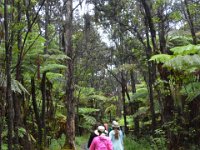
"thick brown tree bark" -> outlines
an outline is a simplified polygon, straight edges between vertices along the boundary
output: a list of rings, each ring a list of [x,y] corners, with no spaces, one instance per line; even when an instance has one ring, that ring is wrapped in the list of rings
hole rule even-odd
[[[68,57],[70,57],[71,58],[67,60],[67,69],[66,76],[67,80],[66,87],[66,98],[65,103],[66,101],[67,115],[67,120],[66,124],[67,126],[66,130],[67,128],[66,134],[67,132],[67,138],[68,140],[66,144],[70,144],[69,145],[71,149],[76,149],[75,144],[75,107],[74,88],[74,59],[74,53],[72,43],[72,29],[73,31],[72,24],[73,12],[72,7],[73,1],[71,0],[67,0],[66,3],[66,14],[65,31],[65,52]]]

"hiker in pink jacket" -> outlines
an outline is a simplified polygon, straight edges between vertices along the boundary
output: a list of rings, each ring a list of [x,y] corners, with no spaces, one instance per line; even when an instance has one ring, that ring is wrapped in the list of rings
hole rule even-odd
[[[103,126],[99,126],[98,128],[99,136],[95,137],[92,142],[90,146],[89,150],[112,150],[113,146],[112,147],[112,143],[109,137],[106,136],[104,132],[105,132],[105,127]]]

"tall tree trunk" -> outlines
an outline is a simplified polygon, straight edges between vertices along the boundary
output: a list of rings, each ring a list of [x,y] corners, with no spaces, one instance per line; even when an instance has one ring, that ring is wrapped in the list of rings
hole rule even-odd
[[[125,99],[126,91],[126,80],[125,80],[123,72],[121,74],[121,82],[122,94],[123,108],[123,114],[124,122],[125,134],[129,133],[128,132],[127,122],[127,118],[126,103],[126,97]]]
[[[68,140],[66,144],[69,144],[71,149],[76,149],[75,144],[75,107],[74,88],[74,59],[74,53],[72,45],[72,24],[73,12],[72,7],[73,1],[71,0],[67,0],[66,3],[66,15],[65,34],[65,52],[70,59],[67,60],[67,69],[66,76],[67,80],[66,87],[66,98],[67,116],[67,123],[66,121],[67,129],[67,138]]]
[[[42,147],[42,126],[39,113],[39,110],[37,106],[36,96],[35,89],[35,80],[33,76],[31,79],[31,88],[32,102],[34,112],[36,121],[38,128],[38,149],[42,149],[41,145]]]
[[[155,53],[157,49],[156,40],[156,32],[153,21],[152,14],[150,7],[151,1],[143,0],[141,0],[141,2],[143,6],[145,14],[145,19],[146,33],[147,42],[146,53],[148,69],[148,88],[149,92],[150,108],[152,120],[152,130],[154,130],[156,126],[156,122],[154,106],[153,89],[153,84],[156,77],[156,67],[154,63],[149,61],[150,58],[152,54],[154,51]],[[152,48],[150,43],[149,30],[151,34],[151,39],[153,48],[153,52],[152,51]]]
[[[133,71],[132,69],[130,73],[131,78],[131,82],[132,92],[133,94],[136,93],[136,75]],[[137,116],[133,118],[134,122],[134,133],[137,137],[139,134],[139,117]],[[135,99],[133,103],[134,109],[135,114],[138,110],[139,108],[139,104]]]
[[[142,4],[144,8],[146,17],[150,31],[151,35],[151,39],[153,48],[153,52],[155,52],[157,50],[156,39],[156,31],[154,26],[153,19],[151,11],[150,6],[149,6],[151,2],[150,0],[141,0]]]
[[[21,125],[22,124],[21,120],[22,122],[21,115],[21,109],[20,98],[22,95],[17,94],[19,93],[14,93],[13,91],[13,96],[14,112],[15,112],[14,119],[14,129],[15,135],[14,139],[15,149],[19,149],[19,144],[18,129]],[[20,82],[21,76],[21,55],[22,51],[21,47],[22,45],[21,30],[19,30],[17,34],[18,48],[19,51],[18,60],[19,58],[18,62],[20,62],[19,65],[16,66],[16,80]],[[18,12],[18,16],[17,20],[19,24],[21,20],[21,9],[20,2],[18,2],[17,5]]]
[[[6,60],[6,82],[7,80],[6,87],[6,95],[7,107],[8,117],[7,121],[8,129],[8,149],[11,150],[13,149],[13,121],[14,117],[13,102],[12,96],[11,83],[11,72],[12,54],[12,48],[9,43],[8,19],[8,0],[5,0],[4,3],[4,20],[5,38],[5,42]]]
[[[153,66],[153,65],[151,61],[149,61],[150,58],[152,54],[152,49],[150,45],[149,36],[149,34],[147,33],[149,33],[147,20],[145,18],[146,30],[146,36],[147,40],[146,55],[147,59],[148,71],[148,84],[147,82],[149,93],[150,109],[151,113],[152,125],[152,132],[155,129],[156,125],[155,110],[154,105],[153,90],[153,74],[152,76],[153,68],[152,70]]]
[[[2,141],[3,143],[2,138],[2,134],[4,125],[5,115],[5,91],[4,87],[0,85],[0,150],[2,150]]]
[[[184,12],[184,14],[188,22],[190,28],[191,36],[192,34],[193,44],[196,45],[197,43],[197,38],[195,32],[194,25],[191,13],[190,12],[188,4],[188,0],[184,0],[184,3],[186,8],[186,12]]]
[[[42,106],[41,119],[42,131],[43,135],[42,136],[42,145],[46,145],[46,121],[45,123],[46,117],[45,118],[46,114],[46,72],[44,72],[42,78],[41,85],[42,101]],[[46,42],[45,40],[44,54],[47,54],[48,49],[49,37],[48,27],[49,21],[49,2],[50,1],[46,0],[45,7],[45,38]]]
[[[164,12],[163,6],[159,6],[162,7],[158,9],[158,16],[160,20],[159,25],[159,29],[158,34],[159,32],[159,37],[160,49],[161,53],[167,53],[166,46],[166,42],[165,33],[166,35]],[[163,115],[163,121],[165,122],[172,121],[173,117],[174,104],[172,96],[169,94],[167,95],[162,95],[163,99],[163,103],[160,105],[164,105],[163,106],[163,108],[161,108],[162,112],[163,112],[162,117]],[[169,77],[170,73],[167,69],[162,67],[162,64],[158,64],[157,67],[160,74],[161,79],[164,81],[164,90],[166,90],[170,89],[169,80],[168,75]],[[161,91],[158,91],[158,95],[160,92]]]

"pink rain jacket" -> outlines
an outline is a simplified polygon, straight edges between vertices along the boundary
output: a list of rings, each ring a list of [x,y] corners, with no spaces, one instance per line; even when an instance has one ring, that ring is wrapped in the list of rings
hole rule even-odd
[[[112,147],[112,143],[110,139],[110,138],[103,135],[99,136],[98,136],[94,138],[90,146],[89,150],[112,150],[113,146]]]

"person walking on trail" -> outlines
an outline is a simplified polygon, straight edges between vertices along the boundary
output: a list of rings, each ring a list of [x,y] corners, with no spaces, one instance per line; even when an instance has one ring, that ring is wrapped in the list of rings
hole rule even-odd
[[[99,136],[99,133],[97,129],[100,124],[101,123],[96,123],[93,127],[93,131],[92,131],[88,141],[87,148],[89,149],[90,146],[93,140],[96,136]]]
[[[113,150],[112,142],[111,141],[109,137],[108,138],[104,132],[105,132],[105,127],[103,126],[99,126],[98,129],[99,136],[95,137],[92,142],[90,146],[89,150]]]
[[[113,150],[124,150],[123,143],[123,134],[121,130],[120,131],[120,127],[118,123],[119,122],[114,121],[112,124],[112,129],[109,134],[109,136],[112,142],[113,146]]]

